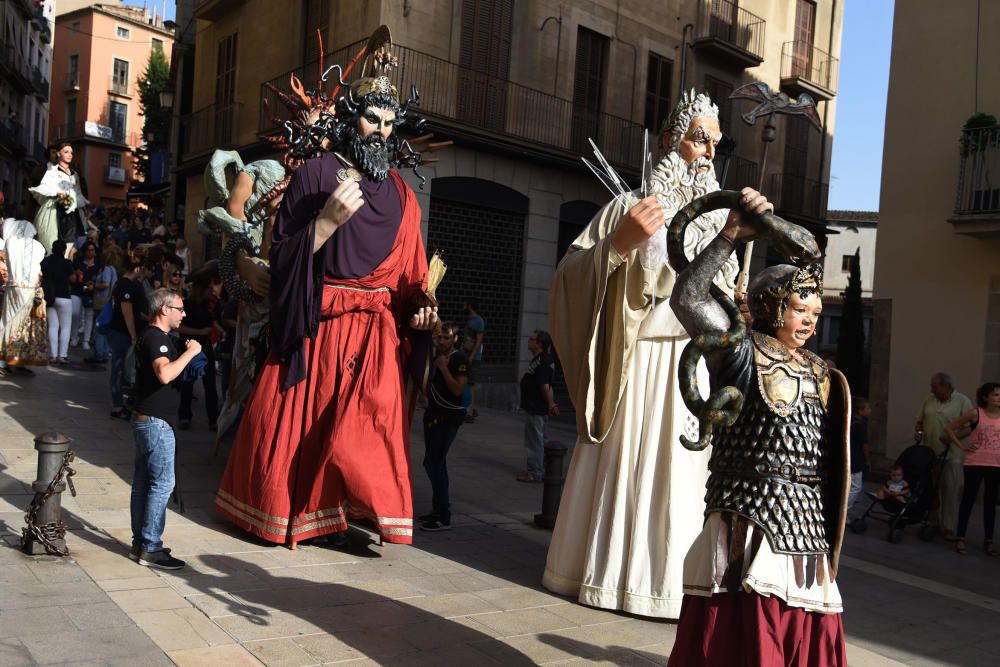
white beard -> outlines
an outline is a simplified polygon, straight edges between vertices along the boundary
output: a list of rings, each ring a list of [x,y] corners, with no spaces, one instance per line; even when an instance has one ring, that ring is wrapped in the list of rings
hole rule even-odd
[[[676,151],[670,151],[652,171],[649,183],[649,192],[656,195],[664,210],[665,224],[637,249],[640,263],[647,270],[659,271],[667,266],[666,229],[674,215],[685,205],[702,196],[720,190],[711,162],[702,157],[688,165]],[[690,261],[712,241],[725,224],[729,209],[721,209],[700,215],[688,225],[685,235],[685,253]],[[727,292],[732,293],[738,271],[738,263],[733,253],[715,278],[716,283]],[[702,171],[698,170],[701,165],[707,165],[709,169]]]

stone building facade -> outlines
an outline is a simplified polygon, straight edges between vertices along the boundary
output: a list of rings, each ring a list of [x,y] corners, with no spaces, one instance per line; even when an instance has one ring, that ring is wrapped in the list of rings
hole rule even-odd
[[[52,60],[52,23],[54,0],[35,2],[28,0],[0,0],[0,187],[10,215],[26,210],[23,206],[29,197],[28,188],[35,184],[47,159],[46,145],[48,126],[49,94]]]
[[[646,132],[656,159],[656,133],[684,88],[706,89],[721,105],[723,130],[736,142],[717,165],[730,187],[759,184],[760,126],[748,127],[738,117],[753,104],[728,100],[728,93],[745,82],[763,81],[794,96],[806,91],[816,98],[825,130],[819,133],[798,119],[783,116],[768,159],[763,186],[785,216],[823,230],[836,102],[836,70],[840,47],[843,5],[835,0],[741,0],[685,0],[670,3],[612,0],[561,3],[554,0],[460,0],[337,2],[310,0],[279,6],[266,0],[205,0],[194,7],[197,30],[190,113],[181,119],[178,178],[183,178],[185,230],[195,238],[196,212],[204,203],[202,171],[213,148],[238,148],[246,161],[266,157],[269,150],[257,139],[280,105],[265,81],[287,91],[290,72],[298,74],[309,88],[318,78],[316,34],[322,35],[327,65],[349,62],[376,26],[386,24],[391,29],[400,65],[394,77],[404,97],[414,83],[420,91],[419,113],[437,138],[454,140],[454,146],[437,154],[441,161],[422,170],[428,181],[423,188],[408,174],[422,208],[427,249],[442,248],[450,268],[440,292],[444,317],[463,321],[463,300],[477,297],[486,326],[484,370],[486,402],[506,406],[512,399],[510,389],[530,358],[525,341],[534,329],[547,329],[548,288],[560,256],[609,195],[581,163],[591,137],[630,183],[637,184]],[[216,253],[217,241],[192,245],[199,258]]]

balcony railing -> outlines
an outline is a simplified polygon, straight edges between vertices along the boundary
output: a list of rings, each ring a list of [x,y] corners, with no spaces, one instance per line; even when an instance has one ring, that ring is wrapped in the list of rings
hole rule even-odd
[[[758,188],[759,182],[759,168],[757,162],[735,156],[730,157],[727,161],[720,156],[716,158],[715,162],[717,174],[721,186],[725,189],[738,190],[744,187]]]
[[[51,140],[72,140],[88,138],[105,141],[125,146],[134,145],[140,138],[139,133],[128,134],[124,128],[105,125],[94,121],[84,121],[54,126]]]
[[[0,43],[0,67],[7,72],[9,76],[4,77],[23,94],[28,94],[33,91],[33,87],[31,79],[31,73],[26,60],[17,53],[13,45],[8,43]]]
[[[963,130],[960,142],[960,161],[955,210],[956,215],[996,214],[1000,212],[1000,125]]]
[[[109,78],[109,87],[108,89],[109,93],[121,96],[129,96],[129,83],[127,79],[123,80],[113,75]]]
[[[27,143],[26,134],[23,127],[19,122],[10,120],[0,121],[0,145],[11,152],[24,155],[27,151]]]
[[[809,41],[789,41],[782,46],[781,80],[782,87],[787,88],[791,94],[806,92],[821,100],[828,100],[835,96],[838,77],[839,60],[818,48]]]
[[[236,143],[239,114],[242,104],[236,103],[220,108],[213,105],[181,117],[181,152],[184,159],[219,148],[234,148]]]
[[[712,0],[707,18],[694,45],[696,49],[716,52],[741,68],[752,67],[760,64],[764,58],[765,20],[742,8],[730,0]]]
[[[32,81],[35,92],[42,100],[47,100],[49,96],[49,81],[37,66],[32,69]]]
[[[68,72],[66,76],[65,85],[65,89],[69,91],[76,90],[80,90],[80,76],[78,71],[76,72]]]
[[[591,153],[586,139],[592,138],[612,164],[636,171],[640,169],[644,130],[642,125],[605,113],[582,109],[571,102],[509,81],[488,75],[406,47],[394,45],[393,51],[399,60],[399,66],[392,75],[403,101],[408,98],[411,84],[416,86],[420,94],[420,104],[415,109],[417,114],[456,130],[476,136],[490,135],[503,137],[528,149],[537,148],[560,153],[573,159],[581,153]],[[276,128],[267,111],[280,122],[288,118],[277,95],[264,83],[261,89],[260,132],[268,132]],[[317,65],[310,64],[275,78],[269,83],[284,93],[289,93],[289,74],[297,74],[307,88],[313,86],[317,75]],[[360,47],[360,42],[328,55],[326,63],[348,63]]]
[[[795,174],[772,174],[770,182],[771,187],[767,194],[772,200],[778,213],[796,215],[816,219],[822,219],[826,216],[828,196],[828,184]]]

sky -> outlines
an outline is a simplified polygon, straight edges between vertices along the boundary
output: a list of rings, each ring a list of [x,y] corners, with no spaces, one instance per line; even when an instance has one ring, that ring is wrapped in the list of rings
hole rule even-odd
[[[892,30],[893,0],[846,0],[841,54],[828,209],[878,211]]]

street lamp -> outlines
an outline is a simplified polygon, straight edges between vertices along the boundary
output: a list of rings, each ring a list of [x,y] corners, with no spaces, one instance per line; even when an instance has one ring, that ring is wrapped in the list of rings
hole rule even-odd
[[[159,94],[159,100],[161,108],[168,109],[172,108],[174,93],[173,89],[168,87],[163,89]]]

